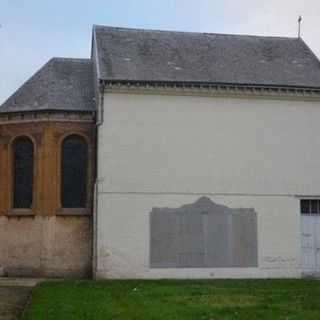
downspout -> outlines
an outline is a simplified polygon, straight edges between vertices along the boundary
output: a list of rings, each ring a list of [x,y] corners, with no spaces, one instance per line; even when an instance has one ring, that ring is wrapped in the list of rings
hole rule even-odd
[[[99,103],[99,110],[98,108],[99,115],[96,122],[96,126],[98,127],[103,124],[104,120],[104,98],[105,88],[106,86],[104,82],[100,82],[99,87],[99,92],[100,96]]]
[[[98,253],[97,255],[98,245],[98,196],[99,190],[98,167],[98,159],[99,137],[99,127],[103,124],[104,120],[104,111],[103,113],[104,105],[104,97],[105,85],[102,81],[99,86],[99,98],[96,123],[96,179],[94,185],[94,193],[93,216],[93,260],[92,264],[93,272],[93,278],[96,279],[97,277]]]

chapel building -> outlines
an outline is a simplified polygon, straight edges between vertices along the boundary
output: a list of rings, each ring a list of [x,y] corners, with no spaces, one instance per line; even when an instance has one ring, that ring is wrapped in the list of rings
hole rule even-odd
[[[53,58],[13,94],[0,108],[0,269],[4,275],[13,276],[123,278],[261,278],[298,277],[320,275],[320,61],[301,38],[249,36],[133,29],[93,26],[91,58],[87,59]]]

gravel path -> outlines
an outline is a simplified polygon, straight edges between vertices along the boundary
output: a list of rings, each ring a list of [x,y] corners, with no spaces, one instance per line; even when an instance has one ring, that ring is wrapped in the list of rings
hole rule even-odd
[[[19,287],[9,286],[1,287],[0,285],[0,320],[17,320],[21,314],[28,300],[31,293],[32,287]]]
[[[14,278],[10,278],[0,277],[0,320],[17,320],[20,316],[29,300],[31,293],[33,287],[38,283],[42,281],[42,279],[30,279]]]

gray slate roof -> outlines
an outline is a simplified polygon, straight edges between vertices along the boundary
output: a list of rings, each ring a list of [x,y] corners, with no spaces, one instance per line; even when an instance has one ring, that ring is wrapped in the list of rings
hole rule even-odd
[[[93,32],[97,50],[97,74],[98,80],[110,82],[132,82],[152,83],[157,82],[171,84],[218,84],[297,87],[320,88],[320,63],[318,59],[302,40],[297,38],[246,36],[150,30],[119,28],[102,26],[94,26]],[[95,111],[93,63],[88,59],[53,58],[13,94],[0,108],[0,113],[49,110],[57,111],[61,110],[72,111]]]
[[[297,38],[248,36],[162,31],[119,28],[100,26],[95,26],[94,31],[98,52],[98,78],[107,81],[169,82],[214,83],[301,87],[320,87],[320,62],[303,41]]]
[[[53,58],[46,64],[24,84],[0,107],[0,113],[27,111],[59,110],[76,111],[95,111],[93,80],[93,69],[91,60],[87,59],[79,59]]]

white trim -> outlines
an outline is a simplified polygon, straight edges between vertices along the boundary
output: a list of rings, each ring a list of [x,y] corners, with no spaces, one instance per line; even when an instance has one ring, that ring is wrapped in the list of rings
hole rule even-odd
[[[96,65],[97,79],[99,83],[100,75],[101,75],[100,70],[99,62],[98,51],[97,45],[96,32],[96,25],[93,25],[93,34],[92,32],[93,40],[93,48],[91,49],[95,48],[94,53],[94,60],[96,61]]]

